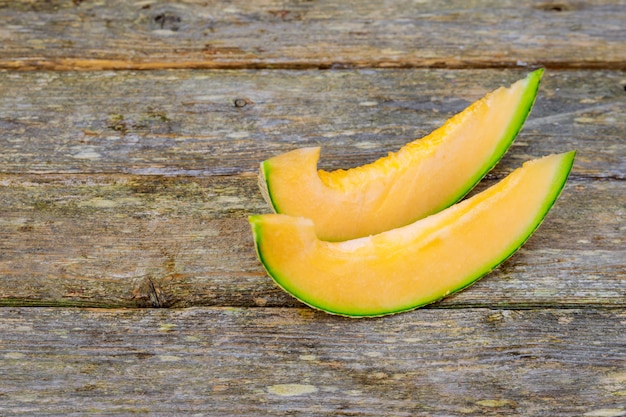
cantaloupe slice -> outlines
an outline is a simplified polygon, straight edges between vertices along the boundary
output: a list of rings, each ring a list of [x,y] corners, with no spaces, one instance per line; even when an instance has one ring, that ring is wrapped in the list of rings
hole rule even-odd
[[[280,287],[308,305],[331,313],[349,316],[377,316],[409,310],[438,300],[473,283],[496,267],[516,251],[537,228],[557,198],[564,185],[573,163],[575,152],[553,155],[528,162],[495,185],[476,195],[440,212],[409,225],[372,236],[341,242],[322,241],[316,236],[313,222],[308,219],[279,214],[251,215],[250,220],[258,254],[267,271]]]
[[[259,182],[263,195],[275,212],[309,218],[314,221],[318,236],[323,240],[340,241],[369,235],[405,225],[441,210],[460,200],[498,162],[514,140],[532,108],[543,71],[538,69],[508,88],[500,88],[490,93],[447,121],[444,125],[427,136],[406,145],[401,149],[373,163],[352,169],[329,172],[317,169],[320,147],[298,149],[269,159],[261,163]]]

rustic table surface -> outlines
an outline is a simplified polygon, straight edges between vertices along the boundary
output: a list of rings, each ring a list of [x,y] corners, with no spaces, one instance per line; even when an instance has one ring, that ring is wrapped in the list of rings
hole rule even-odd
[[[626,416],[626,1],[529,0],[375,1],[275,0],[245,1],[0,0],[0,249],[0,416],[93,415],[333,416]],[[517,254],[475,285],[436,304],[407,313],[376,319],[346,319],[311,310],[274,286],[256,257],[246,216],[269,211],[255,183],[260,160],[302,146],[323,146],[321,168],[347,168],[367,163],[438,127],[443,121],[489,91],[513,82],[539,66],[546,69],[534,109],[513,147],[479,187],[484,188],[530,158],[575,149],[579,154],[564,193],[537,232]]]

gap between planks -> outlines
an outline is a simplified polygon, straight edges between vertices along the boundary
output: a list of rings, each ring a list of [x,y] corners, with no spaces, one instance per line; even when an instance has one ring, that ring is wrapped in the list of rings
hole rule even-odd
[[[550,70],[609,70],[626,71],[626,61],[588,61],[552,62],[544,60],[521,65],[516,61],[465,61],[446,58],[445,61],[440,60],[370,61],[343,61],[321,62],[316,60],[312,61],[286,62],[250,62],[196,61],[139,61],[63,58],[65,59],[38,60],[0,61],[0,70],[33,71],[87,71],[132,70],[142,71],[161,70],[292,70],[296,71],[307,70],[372,69],[445,69],[449,70],[512,69],[521,69],[530,70],[540,67]]]

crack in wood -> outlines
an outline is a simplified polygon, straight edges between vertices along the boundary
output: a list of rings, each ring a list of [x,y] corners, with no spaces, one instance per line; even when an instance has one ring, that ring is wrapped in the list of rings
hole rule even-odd
[[[147,61],[116,59],[81,59],[71,58],[49,59],[0,60],[0,70],[37,71],[45,70],[52,71],[91,71],[114,70],[172,70],[177,69],[200,70],[306,70],[373,69],[448,69],[452,70],[526,68],[542,67],[551,70],[626,70],[626,61],[621,60],[581,61],[551,61],[539,60],[535,62],[526,62],[522,64],[517,60],[503,60],[493,61],[445,59],[430,60],[426,59],[414,60],[374,60],[362,61],[358,60],[336,61],[312,60],[275,61],[271,60],[263,61],[249,61],[183,60]]]

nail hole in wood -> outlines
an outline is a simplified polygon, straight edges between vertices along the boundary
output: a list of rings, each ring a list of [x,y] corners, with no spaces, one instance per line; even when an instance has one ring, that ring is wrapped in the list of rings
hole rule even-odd
[[[568,5],[561,3],[544,3],[536,6],[535,7],[536,9],[548,12],[562,12],[570,10],[570,8]]]
[[[181,24],[180,26],[182,20],[180,16],[177,15],[170,12],[164,12],[156,15],[153,19],[156,24],[162,29],[174,31],[179,31]]]

